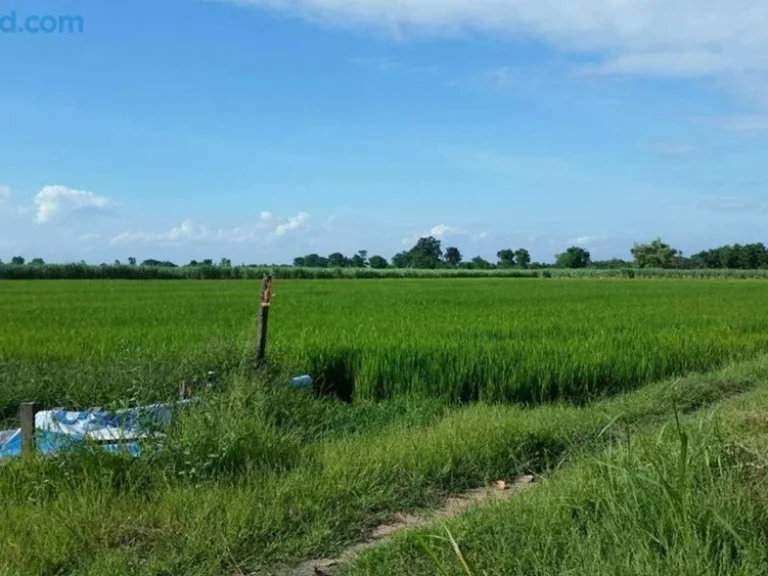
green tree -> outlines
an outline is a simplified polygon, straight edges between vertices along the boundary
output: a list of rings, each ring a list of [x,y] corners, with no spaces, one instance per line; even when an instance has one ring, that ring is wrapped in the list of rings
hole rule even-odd
[[[11,264],[18,265],[23,265],[25,264],[25,260],[23,257],[19,256],[13,256],[11,260]]]
[[[472,268],[477,269],[491,269],[491,263],[484,259],[480,256],[477,256],[472,259]]]
[[[388,266],[387,260],[381,256],[375,255],[369,259],[369,264],[372,269],[386,269]]]
[[[402,251],[391,258],[393,268],[402,269],[409,268],[412,266],[411,259],[411,253],[407,251]]]
[[[296,267],[304,267],[305,265],[305,258],[303,257],[295,257],[293,261],[293,266]]]
[[[128,264],[131,266],[136,266],[136,258],[131,256],[131,257],[128,258]]]
[[[351,261],[351,265],[356,268],[366,268],[369,264],[368,258],[368,254],[367,250],[360,250],[357,254],[352,257]]]
[[[410,263],[413,268],[422,269],[434,269],[440,267],[443,254],[441,246],[441,241],[431,236],[429,237],[423,237],[419,239],[414,247],[410,251]]]
[[[361,250],[351,258],[351,266],[355,268],[364,268],[368,266],[367,250]]]
[[[231,260],[223,257],[220,261],[219,266],[225,268],[231,268],[232,266]]]
[[[31,260],[29,264],[32,265],[37,266],[41,266],[45,264],[44,260],[41,258],[35,258]]]
[[[312,268],[328,268],[328,259],[313,253],[304,257],[304,266]]]
[[[586,268],[591,263],[591,255],[586,249],[574,246],[569,248],[565,252],[556,255],[556,261],[555,266],[559,268],[566,268],[575,269]]]
[[[521,268],[525,269],[529,267],[531,262],[531,258],[530,254],[528,250],[524,248],[520,248],[514,252],[514,260],[517,266]]]
[[[515,252],[511,249],[502,249],[497,252],[498,264],[499,268],[511,268],[515,266]]]
[[[328,256],[328,266],[334,268],[341,267],[346,267],[348,260],[344,255],[339,252],[335,252]]]
[[[641,244],[635,243],[631,251],[634,261],[635,266],[639,268],[674,268],[677,264],[677,260],[680,255],[679,251],[666,244],[659,238],[658,238],[647,244]]]
[[[458,267],[461,263],[463,258],[461,253],[458,248],[454,247],[448,247],[445,252],[445,260],[448,265],[452,267]]]

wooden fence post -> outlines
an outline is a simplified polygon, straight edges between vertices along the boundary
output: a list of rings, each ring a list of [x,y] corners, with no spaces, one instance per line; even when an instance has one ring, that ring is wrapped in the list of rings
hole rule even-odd
[[[35,416],[38,410],[38,405],[35,403],[21,403],[19,413],[21,425],[21,448],[23,456],[36,453]]]
[[[257,366],[263,365],[266,355],[267,333],[269,308],[272,295],[272,275],[265,275],[262,282],[261,291],[261,299],[258,320],[257,347],[257,353],[256,360]]]

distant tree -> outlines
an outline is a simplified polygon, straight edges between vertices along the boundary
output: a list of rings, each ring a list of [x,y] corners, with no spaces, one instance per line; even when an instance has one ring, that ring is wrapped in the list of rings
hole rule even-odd
[[[328,266],[333,268],[340,267],[346,267],[348,260],[344,255],[339,252],[336,252],[329,255],[327,261],[328,259]]]
[[[304,257],[304,266],[312,268],[328,268],[328,259],[313,253]]]
[[[355,268],[363,268],[367,267],[368,263],[367,254],[367,250],[360,250],[357,254],[352,257],[351,262],[351,266]]]
[[[116,266],[120,266],[121,264],[121,263],[119,259],[115,259],[114,261],[114,265]]]
[[[296,267],[304,267],[305,265],[305,261],[304,257],[295,257],[293,261],[293,266]]]
[[[636,268],[672,268],[676,266],[679,255],[679,251],[666,244],[659,238],[658,238],[647,244],[641,244],[635,243],[631,251]]]
[[[443,254],[441,246],[441,241],[431,236],[429,237],[423,237],[419,239],[414,247],[410,251],[411,267],[419,269],[434,269],[439,267],[441,263]]]
[[[23,257],[19,256],[13,256],[11,260],[11,264],[18,265],[23,265],[25,264],[25,260]]]
[[[595,261],[591,262],[591,267],[598,269],[620,269],[632,267],[632,263],[621,259],[614,259],[616,258],[604,261]]]
[[[484,259],[480,256],[477,256],[472,259],[472,269],[491,269],[491,263]]]
[[[128,264],[131,266],[136,266],[137,260],[136,262],[136,258],[131,256],[132,257],[128,257]]]
[[[584,248],[574,246],[569,248],[563,253],[556,255],[556,261],[555,266],[559,268],[567,268],[576,269],[585,268],[590,265],[591,257],[590,253]]]
[[[207,266],[213,266],[213,260],[211,259],[205,259],[202,261],[202,265]]]
[[[511,249],[502,249],[497,252],[498,264],[499,268],[510,268],[514,267],[515,263],[515,252]]]
[[[531,262],[531,258],[530,254],[528,250],[524,248],[520,248],[514,252],[514,260],[517,267],[524,269],[528,268]]]
[[[199,265],[198,261],[193,259],[186,265],[189,267],[195,267],[199,266]]]
[[[375,255],[369,259],[369,264],[372,269],[386,269],[388,266],[387,260],[381,256]]]
[[[140,266],[151,267],[161,267],[176,268],[177,266],[173,263],[169,261],[161,261],[154,259],[149,259],[142,262]]]
[[[448,265],[452,267],[458,267],[461,263],[463,258],[461,253],[458,248],[454,247],[448,247],[445,252],[445,260]]]
[[[391,261],[394,268],[401,269],[409,268],[412,266],[411,255],[409,251],[404,251],[399,253],[392,257]]]
[[[45,264],[44,260],[41,258],[34,258],[28,263],[31,265],[37,266],[41,266]]]
[[[220,261],[219,267],[228,268],[232,267],[232,264],[230,259],[222,257]]]

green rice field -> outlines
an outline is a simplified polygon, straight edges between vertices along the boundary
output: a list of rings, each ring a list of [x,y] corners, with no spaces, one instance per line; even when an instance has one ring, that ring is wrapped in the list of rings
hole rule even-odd
[[[125,406],[176,396],[179,381],[218,371],[218,384],[174,420],[159,440],[148,440],[140,458],[85,448],[53,457],[22,458],[0,463],[0,574],[96,576],[255,575],[308,576],[318,559],[335,558],[394,518],[437,509],[451,496],[531,473],[537,480],[528,491],[496,505],[490,500],[455,517],[401,533],[325,574],[457,574],[703,574],[760,576],[768,563],[768,492],[763,476],[768,444],[768,324],[764,282],[747,280],[543,279],[441,279],[277,280],[270,318],[267,371],[252,370],[259,281],[27,281],[0,282],[0,423],[13,425],[19,402],[33,400],[45,407]],[[316,389],[344,397],[348,403],[285,387],[286,376],[311,373]]]
[[[760,281],[489,279],[334,280],[277,281],[271,310],[268,350],[270,369],[292,375],[311,373],[316,387],[358,402],[408,395],[440,397],[454,402],[475,400],[536,403],[562,398],[580,401],[599,394],[612,393],[662,378],[709,369],[768,350],[768,287]],[[20,401],[33,399],[44,404],[81,406],[169,397],[177,390],[179,379],[203,376],[208,369],[226,373],[247,367],[252,357],[259,282],[19,281],[0,283],[0,416],[11,416]]]

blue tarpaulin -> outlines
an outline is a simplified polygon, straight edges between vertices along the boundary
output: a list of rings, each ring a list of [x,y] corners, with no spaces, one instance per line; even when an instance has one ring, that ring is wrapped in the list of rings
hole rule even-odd
[[[191,399],[172,404],[157,404],[131,409],[109,412],[96,407],[86,411],[68,411],[57,409],[37,412],[35,416],[35,434],[37,451],[43,454],[54,454],[74,445],[95,442],[103,449],[112,452],[127,451],[135,457],[142,452],[141,440],[161,436],[158,429],[170,423],[175,409],[185,406],[198,399]],[[21,452],[21,429],[0,431],[0,459],[19,456]],[[308,374],[290,379],[289,383],[292,387],[305,388],[311,386],[312,378]]]
[[[169,423],[173,414],[173,408],[189,404],[192,400],[185,400],[173,406],[159,404],[132,409],[111,412],[96,408],[86,411],[67,411],[60,409],[37,412],[35,416],[35,426],[36,446],[39,453],[46,454],[57,453],[75,444],[82,444],[86,442],[96,442],[104,449],[111,452],[126,451],[137,457],[141,452],[141,440],[159,435],[157,428]],[[0,458],[14,457],[21,455],[21,429],[0,431]]]

